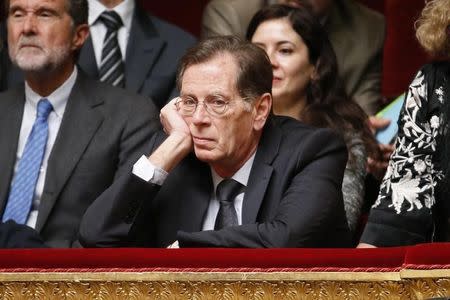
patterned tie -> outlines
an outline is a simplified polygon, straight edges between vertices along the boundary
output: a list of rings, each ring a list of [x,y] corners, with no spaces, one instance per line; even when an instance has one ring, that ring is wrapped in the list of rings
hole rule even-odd
[[[48,132],[48,126],[47,119],[53,108],[50,102],[46,99],[41,99],[38,104],[37,109],[37,116],[27,141],[21,158],[18,164],[18,169],[11,185],[11,189],[3,217],[4,222],[10,219],[14,220],[20,224],[24,224],[26,221],[31,208],[35,189],[39,173],[47,142]]]
[[[238,220],[236,211],[234,207],[234,200],[237,195],[242,191],[243,185],[236,181],[232,179],[225,179],[218,184],[216,191],[216,196],[220,203],[220,208],[217,215],[214,230],[219,230],[225,227],[238,225]]]
[[[102,55],[99,73],[100,81],[106,82],[119,87],[124,87],[125,82],[124,71],[124,65],[121,52],[119,45],[117,36],[118,30],[123,24],[119,15],[114,11],[105,11],[100,15],[99,20],[103,22],[107,29],[106,35],[103,44]]]

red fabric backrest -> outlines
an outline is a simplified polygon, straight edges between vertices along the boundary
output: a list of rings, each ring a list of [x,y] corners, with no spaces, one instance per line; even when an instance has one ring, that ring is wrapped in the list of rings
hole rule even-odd
[[[159,268],[163,269],[168,268],[256,268],[260,269],[281,268],[294,268],[322,270],[357,269],[377,269],[387,271],[400,268],[402,266],[407,247],[395,247],[393,248],[363,249],[223,249],[219,248],[185,249],[118,248],[113,249],[0,249],[0,270],[23,268],[48,269],[59,268],[63,269],[80,268],[104,268],[108,269]]]
[[[450,267],[450,243],[429,243],[427,244],[420,244],[413,247],[409,247],[408,251],[406,252],[405,259],[404,263],[406,267],[411,268],[424,268],[424,266],[428,266],[430,269],[436,266],[440,266],[440,268],[444,268],[445,266]]]
[[[208,1],[208,0],[183,1],[175,0],[151,1],[141,0],[136,0],[144,9],[152,14],[161,18],[180,27],[198,37],[200,34],[202,13],[204,8]]]
[[[389,99],[393,98],[404,92],[420,67],[430,59],[427,56],[420,46],[415,37],[414,23],[420,15],[420,13],[424,6],[424,0],[385,0],[385,14],[387,31],[384,49],[382,83],[382,94]]]

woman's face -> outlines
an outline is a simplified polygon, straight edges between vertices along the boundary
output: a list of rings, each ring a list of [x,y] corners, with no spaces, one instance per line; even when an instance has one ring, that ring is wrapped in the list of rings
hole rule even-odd
[[[306,99],[306,89],[315,72],[315,67],[309,62],[309,51],[302,39],[293,28],[291,24],[287,18],[282,18],[278,19],[268,20],[258,26],[251,40],[254,43],[266,51],[270,59],[273,70],[273,83],[272,90],[274,101],[274,105],[281,101],[297,101]]]

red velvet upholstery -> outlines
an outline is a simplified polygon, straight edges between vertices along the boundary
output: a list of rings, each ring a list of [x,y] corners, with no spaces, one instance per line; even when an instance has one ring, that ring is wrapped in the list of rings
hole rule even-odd
[[[417,71],[429,59],[418,43],[415,37],[414,23],[419,16],[424,4],[424,0],[384,0],[385,4],[385,13],[387,32],[384,49],[382,83],[382,94],[389,99],[393,98],[404,92]]]
[[[138,1],[144,9],[161,18],[180,27],[198,37],[200,36],[201,23],[201,19],[204,6],[207,4],[208,0],[183,1],[175,0],[153,1],[138,0]]]
[[[6,272],[29,271],[59,271],[64,270],[87,271],[91,272],[109,270],[119,271],[164,270],[218,271],[247,271],[256,270],[264,272],[289,270],[302,271],[395,271],[406,265],[411,268],[426,268],[430,265],[450,266],[450,242],[439,244],[428,244],[409,247],[380,248],[376,249],[145,249],[141,248],[119,249],[30,249],[12,250],[6,249],[0,250],[0,271]]]
[[[422,244],[411,248],[406,252],[404,264],[407,268],[417,268],[421,269],[434,268],[450,268],[450,243],[436,243],[434,244]]]

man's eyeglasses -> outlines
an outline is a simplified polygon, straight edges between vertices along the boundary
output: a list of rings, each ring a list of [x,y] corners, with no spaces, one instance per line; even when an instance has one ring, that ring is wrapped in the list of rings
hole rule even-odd
[[[183,115],[186,116],[192,116],[195,112],[199,104],[202,103],[204,108],[210,115],[215,116],[220,116],[224,114],[227,110],[230,102],[226,100],[216,97],[207,99],[203,101],[198,101],[190,97],[182,97],[175,102],[178,111]]]

